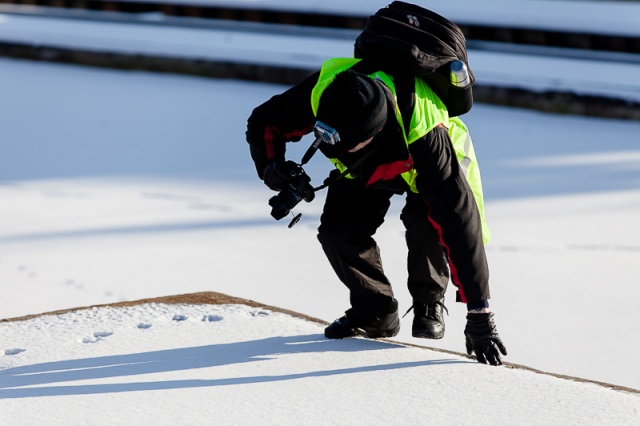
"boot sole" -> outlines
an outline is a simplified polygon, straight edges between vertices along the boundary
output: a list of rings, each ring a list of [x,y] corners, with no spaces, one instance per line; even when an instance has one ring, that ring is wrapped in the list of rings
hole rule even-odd
[[[325,332],[324,336],[329,339],[337,339],[335,340],[344,339],[365,336],[365,337],[374,339],[377,338],[382,338],[395,337],[399,332],[400,328],[399,326],[394,329],[381,331],[378,330],[367,332],[359,328],[356,332],[350,334],[340,335],[332,335]]]
[[[435,340],[442,339],[444,336],[444,332],[442,333],[437,334],[417,333],[412,333],[412,336],[416,338],[432,339]]]
[[[325,331],[324,336],[329,339],[343,339],[352,338],[356,337],[363,336],[366,334],[364,330],[360,329],[354,329],[353,328],[352,333],[346,334],[335,334],[327,333],[325,329]]]
[[[400,329],[400,323],[398,322],[397,326],[392,329],[384,330],[371,330],[365,333],[366,337],[375,339],[376,338],[387,338],[396,336],[399,333]]]

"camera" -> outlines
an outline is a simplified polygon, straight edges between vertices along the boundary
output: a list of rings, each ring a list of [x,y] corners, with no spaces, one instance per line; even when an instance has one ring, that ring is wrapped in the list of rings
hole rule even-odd
[[[300,165],[296,165],[290,172],[290,177],[288,180],[288,186],[270,199],[269,204],[272,208],[271,215],[274,219],[279,220],[287,216],[294,207],[303,200],[310,203],[315,197],[314,187],[310,184],[311,180]]]

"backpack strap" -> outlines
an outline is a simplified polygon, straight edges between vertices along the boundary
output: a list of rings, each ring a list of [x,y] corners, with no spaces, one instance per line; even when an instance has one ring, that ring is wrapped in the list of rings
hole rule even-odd
[[[397,102],[401,113],[404,125],[404,130],[406,135],[409,135],[415,101],[415,76],[403,73],[401,74],[393,75],[396,91]]]

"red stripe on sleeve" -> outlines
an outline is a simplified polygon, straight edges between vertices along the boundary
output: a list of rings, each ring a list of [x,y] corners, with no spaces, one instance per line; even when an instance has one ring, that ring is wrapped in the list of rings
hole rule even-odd
[[[264,133],[265,148],[267,159],[272,161],[275,157],[275,149],[273,141],[273,129],[269,127],[266,127]]]
[[[441,245],[443,246],[447,254],[447,258],[448,260],[451,273],[452,283],[457,287],[461,303],[467,303],[467,300],[464,291],[463,287],[460,281],[457,269],[451,260],[450,251],[449,246],[445,244],[443,237],[442,227],[429,216],[429,220],[436,230],[438,234]]]

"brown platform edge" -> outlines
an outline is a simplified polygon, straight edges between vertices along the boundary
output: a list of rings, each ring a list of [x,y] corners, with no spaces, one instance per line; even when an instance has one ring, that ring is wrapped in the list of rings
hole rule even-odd
[[[104,307],[125,307],[146,304],[184,304],[207,305],[222,305],[235,304],[264,309],[285,314],[297,318],[327,326],[326,321],[293,311],[260,303],[249,299],[240,298],[217,292],[199,292],[187,294],[167,296],[106,304],[94,305],[55,311],[6,319],[0,319],[0,324],[4,323],[30,320],[42,316],[54,316],[76,311]],[[522,370],[577,382],[594,384],[617,391],[621,391],[640,395],[640,390],[618,385],[570,376],[552,373],[513,363],[504,362],[504,367],[512,369]],[[404,346],[425,349],[467,358],[474,359],[464,353],[408,343],[394,341],[390,339],[379,339],[388,343]]]

